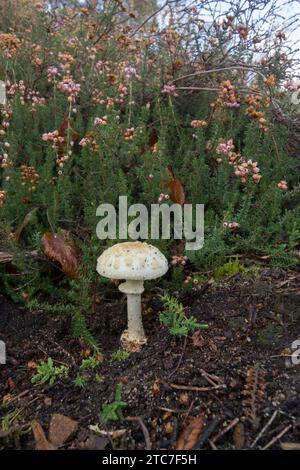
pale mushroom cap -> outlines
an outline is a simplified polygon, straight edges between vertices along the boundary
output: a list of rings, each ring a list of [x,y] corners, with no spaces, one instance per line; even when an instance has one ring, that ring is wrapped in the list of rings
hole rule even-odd
[[[168,269],[168,262],[164,255],[155,247],[146,243],[137,241],[135,242],[126,242],[117,244],[105,250],[97,260],[97,272],[102,276],[113,279],[136,280],[146,280],[155,279],[165,274]]]

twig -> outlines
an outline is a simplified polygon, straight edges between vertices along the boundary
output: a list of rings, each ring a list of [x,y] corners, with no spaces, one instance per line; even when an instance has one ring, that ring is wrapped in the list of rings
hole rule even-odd
[[[177,390],[198,391],[201,392],[211,391],[225,387],[222,385],[218,385],[210,387],[203,387],[191,386],[187,386],[175,384],[170,384],[170,387]]]
[[[169,413],[185,413],[185,411],[182,411],[177,409],[173,409],[165,407],[158,407],[158,409]]]
[[[280,156],[277,143],[275,138],[273,134],[271,133],[270,133],[272,141],[274,145],[276,155],[278,160],[280,160]]]
[[[146,446],[146,450],[151,450],[152,448],[152,446],[149,433],[148,430],[140,417],[136,416],[134,417],[129,417],[125,419],[128,421],[134,421],[138,422],[142,430],[144,437]]]
[[[149,16],[132,32],[131,37],[132,37],[144,26],[154,17],[159,13],[167,6],[169,5],[170,1],[171,0],[167,0],[165,3]]]
[[[8,430],[4,431],[1,431],[0,429],[0,439],[8,436],[15,432],[21,432],[25,429],[29,429],[31,425],[30,423],[28,423],[18,426],[11,426]]]
[[[29,391],[30,390],[26,390],[22,392],[8,400],[3,403],[5,404],[9,404],[9,405],[13,402],[26,395]]]
[[[211,441],[213,444],[221,437],[231,429],[237,425],[240,419],[241,418],[235,418],[221,431],[213,438],[212,437]]]
[[[105,422],[103,421],[101,421],[101,423],[103,426],[106,433],[106,437],[107,437],[110,443],[112,450],[114,450],[114,444],[109,431],[107,426]]]
[[[250,446],[250,448],[253,448],[263,435],[272,423],[276,417],[278,413],[278,410],[276,410],[273,414],[269,420],[263,428],[255,439]]]
[[[275,443],[284,435],[292,428],[292,424],[289,425],[269,442],[269,443],[262,448],[262,450],[265,450],[272,446]]]
[[[217,446],[209,439],[208,441],[210,445],[213,450],[218,450]]]
[[[205,429],[198,440],[193,449],[200,449],[200,447],[204,444],[206,440],[210,438],[211,435],[220,422],[220,418],[215,418]]]
[[[204,377],[211,385],[215,386],[219,385],[223,385],[223,383],[222,379],[221,379],[215,375],[207,373],[205,370],[201,369],[200,368],[200,372],[203,378]]]
[[[244,71],[257,73],[259,75],[264,79],[266,79],[265,75],[263,73],[256,69],[256,70],[252,67],[241,65],[232,65],[232,66],[217,68],[208,70],[204,70],[200,71],[190,74],[176,78],[173,82],[174,83],[180,80],[196,76],[209,74],[213,73],[217,73],[225,71],[234,70],[244,70]]]
[[[212,380],[208,374],[207,374],[203,372],[205,371],[201,372],[202,377],[204,377],[212,386],[216,386],[217,384]]]
[[[274,355],[270,356],[270,358],[274,358],[285,357],[293,357],[293,354],[276,354],[278,355]]]
[[[60,344],[53,340],[49,340],[54,344],[55,344],[57,348],[67,356],[70,360],[73,366],[76,367],[76,362],[74,358],[67,350],[63,348]]]
[[[184,342],[182,352],[179,359],[178,363],[175,369],[168,375],[168,379],[170,379],[177,371],[179,369],[183,359],[184,354],[186,349],[187,343],[187,335],[184,340]]]
[[[186,423],[187,419],[189,416],[193,408],[195,401],[196,400],[193,400],[190,405],[186,413],[184,420],[184,424]]]

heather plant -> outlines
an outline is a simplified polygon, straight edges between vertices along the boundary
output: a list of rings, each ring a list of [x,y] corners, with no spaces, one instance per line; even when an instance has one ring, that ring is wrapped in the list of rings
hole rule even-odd
[[[160,315],[160,320],[163,325],[167,326],[171,335],[178,337],[186,336],[195,330],[200,329],[204,329],[208,328],[208,324],[199,324],[194,317],[187,317],[185,314],[183,305],[174,297],[173,297],[166,294],[160,297],[164,305],[163,310]]]
[[[291,131],[295,126],[288,107],[291,90],[297,90],[297,83],[292,80],[295,68],[288,40],[295,18],[286,18],[287,30],[279,21],[273,3],[256,0],[244,10],[239,2],[217,2],[223,5],[219,18],[211,18],[214,2],[197,1],[188,6],[182,1],[168,1],[163,10],[153,2],[139,14],[133,11],[132,2],[112,1],[80,2],[6,0],[0,23],[0,78],[6,85],[6,104],[0,106],[0,193],[1,251],[11,256],[9,262],[2,263],[0,271],[2,289],[15,300],[25,302],[32,308],[71,314],[73,318],[73,334],[97,348],[97,344],[87,325],[87,317],[93,310],[96,293],[108,285],[95,272],[96,259],[105,246],[118,240],[99,241],[95,232],[97,222],[96,209],[103,202],[117,205],[119,195],[128,195],[128,203],[174,202],[174,195],[165,181],[166,169],[176,183],[182,186],[186,202],[205,204],[205,242],[202,250],[180,254],[189,258],[190,266],[199,272],[213,271],[237,253],[262,256],[273,266],[293,267],[297,262],[296,253],[300,238],[299,197],[299,163]],[[173,240],[159,240],[156,245],[172,260]],[[174,278],[185,280],[184,272],[174,268]],[[70,254],[71,266],[63,261],[62,249]],[[53,250],[53,234],[59,234],[60,245]],[[263,28],[266,17],[272,26]]]

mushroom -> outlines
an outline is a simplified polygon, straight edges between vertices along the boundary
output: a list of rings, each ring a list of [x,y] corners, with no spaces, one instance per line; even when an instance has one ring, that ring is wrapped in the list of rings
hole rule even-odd
[[[126,281],[119,285],[119,290],[127,295],[128,327],[123,333],[121,337],[121,345],[128,351],[134,352],[139,351],[147,341],[143,327],[141,309],[141,295],[144,290],[143,281],[157,278],[165,274],[168,269],[168,263],[166,258],[158,249],[151,245],[143,242],[135,241],[137,242],[126,242],[117,244],[105,250],[97,260],[97,272],[101,275],[113,279],[123,279]]]

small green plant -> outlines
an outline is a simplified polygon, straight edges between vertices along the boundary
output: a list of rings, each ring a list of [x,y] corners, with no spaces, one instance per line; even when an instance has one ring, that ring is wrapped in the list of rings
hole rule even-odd
[[[164,309],[160,315],[160,320],[162,324],[168,327],[171,334],[178,337],[187,336],[189,332],[193,331],[197,329],[204,329],[208,328],[208,324],[199,324],[194,317],[187,317],[184,312],[184,308],[182,304],[175,298],[166,294],[167,295],[160,296],[164,304]]]
[[[122,350],[119,349],[111,354],[110,358],[110,362],[121,362],[126,360],[129,358],[130,354],[129,352]]]
[[[109,404],[103,404],[102,407],[101,417],[104,422],[123,420],[124,418],[122,411],[122,409],[123,409],[127,407],[127,403],[123,401],[122,400],[122,384],[117,384],[116,389],[115,400],[113,403]]]
[[[84,377],[78,373],[76,377],[73,382],[75,385],[81,388],[83,388],[87,385],[87,381],[85,377]]]
[[[102,361],[100,356],[98,355],[92,355],[94,356],[90,356],[87,358],[82,360],[82,362],[80,366],[80,370],[93,369],[97,367]]]
[[[95,376],[95,381],[98,383],[102,383],[104,381],[105,377],[102,375],[97,373]]]
[[[45,383],[49,382],[51,386],[57,379],[61,379],[67,376],[69,371],[68,367],[64,366],[56,367],[54,366],[53,361],[51,357],[49,357],[47,362],[43,361],[37,366],[37,373],[32,377],[31,382],[34,383]]]
[[[21,419],[20,412],[21,414],[21,410],[17,409],[16,409],[9,413],[4,416],[3,417],[1,421],[1,428],[3,432],[9,431],[9,430],[13,424],[13,422],[19,420],[17,419]]]
[[[218,280],[226,276],[231,276],[235,275],[239,273],[244,273],[244,274],[248,272],[248,270],[244,265],[239,263],[238,257],[236,257],[233,262],[232,258],[226,263],[222,266],[219,267],[215,269],[214,273],[214,277],[217,281]]]

